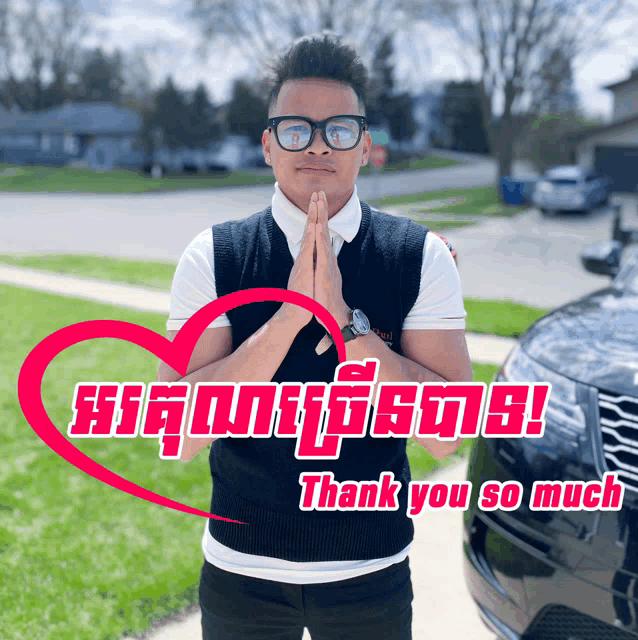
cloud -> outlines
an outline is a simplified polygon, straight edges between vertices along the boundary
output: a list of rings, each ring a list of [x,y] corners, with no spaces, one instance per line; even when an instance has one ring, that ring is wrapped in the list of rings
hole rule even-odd
[[[200,41],[197,26],[187,16],[192,4],[186,0],[155,0],[147,5],[135,0],[111,0],[105,16],[104,0],[85,0],[87,10],[95,9],[91,19],[101,34],[94,44],[101,44],[107,51],[117,48],[128,50],[138,47],[153,49],[152,60],[153,82],[158,85],[169,74],[173,75],[179,86],[192,88],[202,80],[217,102],[229,98],[233,78],[250,70],[248,64],[238,52],[230,56],[226,48],[211,49],[207,62],[199,59],[195,50]],[[396,79],[398,88],[418,91],[431,82],[452,79],[460,80],[466,77],[465,68],[450,45],[453,35],[431,25],[415,25],[414,33],[408,38],[398,38]],[[599,86],[627,77],[630,69],[629,58],[638,56],[638,48],[625,41],[616,43],[613,52],[595,55],[587,64],[575,71],[575,87],[579,94],[584,108],[589,114],[602,113],[610,117],[613,101],[610,93]],[[470,61],[475,77],[478,72],[478,60]]]
[[[187,39],[187,32],[185,28],[173,21],[163,18],[129,15],[123,15],[116,18],[108,19],[105,24],[112,33],[119,33],[125,36],[127,39],[132,37],[134,41],[143,40],[148,36],[153,37],[167,37],[184,43]]]

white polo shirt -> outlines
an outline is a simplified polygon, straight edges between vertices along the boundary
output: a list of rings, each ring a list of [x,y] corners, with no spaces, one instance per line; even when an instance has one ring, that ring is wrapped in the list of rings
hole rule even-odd
[[[411,544],[397,554],[389,557],[363,561],[292,562],[265,556],[256,556],[235,551],[221,544],[211,537],[207,521],[202,541],[202,550],[207,561],[226,571],[264,579],[296,584],[322,583],[347,579],[383,569],[406,558]],[[438,236],[428,232],[425,240],[419,293],[416,302],[406,317],[402,329],[465,329],[465,315],[458,271],[449,250]],[[194,313],[217,297],[214,273],[213,233],[210,227],[197,235],[184,252],[177,266],[172,285],[170,308],[167,330],[179,330]],[[272,199],[272,213],[274,220],[285,235],[292,258],[296,259],[299,252],[307,215],[294,205],[275,183],[275,192]],[[352,195],[342,209],[329,220],[328,225],[336,256],[345,242],[351,242],[358,232],[362,216],[356,186]],[[227,315],[223,314],[210,323],[209,328],[231,326]]]

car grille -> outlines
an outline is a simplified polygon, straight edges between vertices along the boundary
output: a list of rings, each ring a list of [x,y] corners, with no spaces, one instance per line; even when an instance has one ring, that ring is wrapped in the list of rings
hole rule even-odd
[[[550,607],[542,612],[531,626],[530,630],[523,636],[524,640],[636,640],[636,635],[564,606],[558,605]]]
[[[599,406],[604,456],[608,470],[618,474],[618,479],[624,483],[627,489],[638,493],[638,398],[613,393],[605,391],[598,391]]]

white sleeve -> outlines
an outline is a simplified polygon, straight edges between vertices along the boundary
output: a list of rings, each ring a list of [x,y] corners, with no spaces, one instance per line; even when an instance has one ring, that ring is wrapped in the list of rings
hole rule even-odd
[[[465,319],[466,313],[464,307],[460,279],[457,268],[449,250],[443,241],[432,232],[427,232],[424,246],[420,288],[417,300],[404,321],[403,329],[465,329]]]
[[[214,266],[213,235],[211,227],[198,234],[185,250],[180,259],[173,278],[171,289],[169,317],[167,323],[167,330],[179,330],[192,315],[201,308],[218,297],[216,290]],[[227,315],[223,314],[214,320],[207,328],[214,328],[232,326]]]

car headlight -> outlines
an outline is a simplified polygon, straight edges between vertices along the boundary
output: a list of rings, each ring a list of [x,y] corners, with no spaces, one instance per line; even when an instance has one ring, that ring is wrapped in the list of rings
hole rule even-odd
[[[552,386],[545,414],[545,432],[552,431],[561,431],[574,437],[584,433],[586,426],[585,414],[580,403],[579,384],[543,366],[528,356],[517,344],[508,357],[496,379],[500,381],[525,382],[549,382]]]
[[[530,437],[495,439],[493,444],[488,442],[487,446],[492,455],[497,456],[501,464],[506,468],[526,486],[530,486],[535,481],[557,480],[562,478],[568,460],[579,466],[584,463],[593,464],[592,452],[587,444],[588,440],[585,413],[590,391],[587,386],[575,382],[545,367],[531,358],[517,345],[510,354],[494,381],[531,382],[549,382],[552,386],[548,399],[544,418],[545,426],[542,437]]]
[[[553,190],[553,186],[551,182],[547,181],[542,181],[540,182],[539,182],[536,188],[539,193],[551,193]]]

